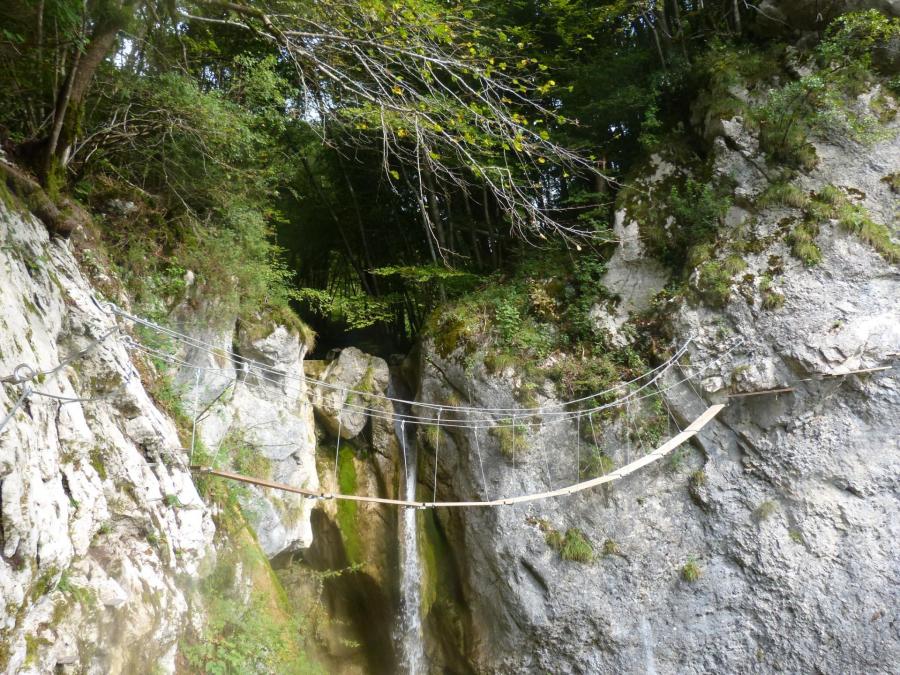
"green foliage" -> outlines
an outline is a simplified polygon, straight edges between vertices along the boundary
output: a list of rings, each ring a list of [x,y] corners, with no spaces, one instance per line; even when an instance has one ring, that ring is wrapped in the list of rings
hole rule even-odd
[[[316,336],[312,328],[300,319],[294,311],[285,305],[263,307],[251,313],[239,316],[239,325],[242,335],[252,342],[267,337],[279,326],[283,326],[290,332],[298,336],[303,344],[310,350],[314,347]]]
[[[682,187],[673,186],[669,195],[668,204],[680,228],[679,239],[685,249],[697,243],[708,241],[714,237],[724,217],[733,202],[730,195],[722,193],[717,185],[699,182],[689,177]]]
[[[707,303],[714,307],[721,308],[725,306],[730,298],[733,280],[733,276],[721,261],[712,260],[703,264],[699,269],[697,288],[700,295]]]
[[[574,528],[568,528],[564,535],[555,529],[549,528],[545,535],[546,543],[553,549],[558,552],[563,560],[587,563],[592,562],[595,556],[593,546],[581,530]]]
[[[608,389],[616,383],[622,375],[625,369],[613,361],[610,353],[597,350],[585,358],[579,358],[572,354],[564,354],[547,370],[547,374],[569,398],[578,398]],[[605,402],[598,399],[596,403]],[[643,366],[639,365],[635,369],[639,369]]]
[[[238,583],[235,570],[240,569],[254,573],[262,567],[269,567],[265,559],[257,560],[249,549],[227,550],[221,555],[213,572],[201,582],[200,591],[205,603],[207,621],[201,634],[182,643],[182,653],[192,671],[215,675],[274,672],[298,675],[320,671],[303,654],[298,645],[298,624],[286,619],[282,609],[273,607],[281,601],[256,592],[248,602],[244,601],[242,584]],[[273,574],[268,582],[278,584]]]
[[[603,555],[621,555],[621,550],[618,544],[612,538],[606,538],[603,544],[602,551]]]
[[[820,231],[819,224],[829,220],[836,219],[840,228],[857,236],[877,250],[889,262],[900,261],[900,245],[895,242],[888,227],[874,221],[864,207],[850,203],[842,191],[832,185],[827,185],[809,200],[804,211],[804,221],[794,228],[788,238],[792,253],[810,267],[821,262],[821,251],[816,241]],[[762,289],[764,294],[764,306],[770,309],[780,307],[784,297],[779,298],[780,294],[770,293],[767,285]]]
[[[824,38],[817,48],[817,56],[821,63],[853,70],[866,70],[873,67],[878,67],[873,58],[878,50],[883,49],[900,35],[900,19],[888,17],[875,9],[846,13],[837,18],[829,25]]]
[[[271,476],[271,461],[264,455],[260,449],[247,441],[239,430],[233,430],[222,440],[218,452],[229,460],[235,471],[247,475],[262,478],[267,478]]]
[[[814,266],[821,262],[822,256],[821,250],[816,242],[819,232],[819,227],[815,222],[805,221],[795,227],[788,238],[792,254],[803,262],[808,267]]]
[[[175,422],[183,436],[191,427],[191,419],[184,405],[184,393],[181,387],[177,386],[172,378],[165,370],[161,370],[152,379],[144,378],[148,391],[155,401]],[[165,366],[161,361],[158,366]]]
[[[805,207],[809,204],[809,198],[799,187],[787,182],[777,182],[769,185],[761,195],[757,199],[756,203],[757,207],[762,208],[773,206],[787,206],[801,209]]]
[[[762,308],[769,310],[776,310],[782,308],[785,302],[785,295],[772,289],[772,278],[767,274],[761,277],[759,288],[762,295]]]
[[[569,340],[575,343],[596,338],[596,329],[590,315],[591,309],[595,303],[608,297],[608,293],[602,284],[602,279],[606,272],[606,265],[604,260],[598,256],[580,256],[574,263],[569,284],[562,290],[565,301],[564,320],[568,321],[570,328],[567,333]]]
[[[350,500],[337,500],[337,521],[348,562],[352,564],[363,562],[362,545],[357,518],[358,503]],[[338,464],[338,488],[341,494],[356,494],[358,480],[354,460],[353,450],[345,445],[340,449]]]
[[[645,401],[645,408],[633,419],[633,425],[628,430],[629,441],[639,444],[644,450],[648,451],[657,447],[669,429],[669,418],[668,413],[664,408],[664,403],[661,395],[656,394]]]
[[[900,171],[898,171],[887,175],[882,178],[881,181],[888,185],[892,192],[896,194],[900,193]]]
[[[492,427],[488,432],[493,436],[498,439],[498,446],[500,451],[503,456],[512,459],[521,454],[528,449],[527,442],[528,427],[524,425],[517,423],[513,420],[507,419],[498,421],[498,426]]]
[[[838,210],[838,223],[842,229],[855,235],[878,251],[888,262],[900,262],[900,245],[895,241],[888,227],[873,220],[863,206],[845,203]]]
[[[690,558],[680,570],[680,575],[683,581],[690,583],[693,583],[699,580],[702,574],[702,569],[694,558]]]
[[[254,312],[265,306],[284,308],[294,295],[290,287],[293,275],[282,262],[280,249],[271,243],[272,226],[281,216],[271,208],[271,189],[278,179],[279,164],[271,161],[278,125],[273,111],[283,108],[288,85],[276,75],[274,58],[251,61],[243,57],[237,59],[237,76],[226,89],[207,89],[186,75],[169,72],[135,78],[125,71],[107,73],[109,96],[102,99],[87,124],[99,124],[127,106],[130,116],[128,143],[104,143],[94,149],[88,171],[78,186],[81,196],[97,209],[109,212],[103,224],[108,248],[137,301],[151,306],[159,297],[170,303],[180,300],[186,290],[183,281],[185,270],[193,271],[197,285],[239,314]],[[120,215],[106,208],[111,198],[133,203],[132,211]]]
[[[176,494],[167,494],[164,498],[164,502],[167,507],[172,508],[182,508],[183,506],[179,498]]]
[[[92,466],[101,480],[106,480],[107,476],[107,473],[103,457],[102,448],[98,446],[94,446],[90,453],[90,462]]]
[[[184,652],[190,666],[212,675],[248,672],[271,672],[279,662],[278,654],[284,648],[281,628],[269,619],[261,609],[263,600],[255,597],[249,605],[229,598],[212,598],[209,607],[209,619],[207,629],[210,635],[222,635],[222,639],[214,640],[210,639],[186,648]]]
[[[816,164],[815,150],[808,140],[810,134],[854,139],[863,143],[869,143],[885,135],[879,119],[867,111],[860,111],[853,106],[856,96],[869,86],[876,77],[873,56],[879,48],[900,36],[900,20],[887,18],[878,11],[846,13],[832,23],[816,49],[812,72],[784,85],[770,90],[766,102],[755,110],[754,117],[760,131],[760,146],[773,160],[791,167],[808,170]]]
[[[30,596],[32,600],[37,600],[53,590],[58,582],[61,575],[58,568],[51,566],[44,571],[34,582],[31,589]]]
[[[707,482],[707,477],[705,471],[701,469],[695,470],[697,471],[692,472],[689,478],[689,483],[691,487],[698,488],[704,486]]]
[[[580,479],[587,479],[605,475],[614,470],[615,466],[614,461],[599,448],[593,445],[588,445],[582,452],[580,460],[579,475]]]
[[[297,294],[297,299],[305,303],[310,310],[324,317],[343,323],[350,330],[365,328],[383,322],[389,321],[394,315],[393,303],[396,299],[392,297],[373,297],[360,289],[356,289],[336,294],[328,290],[312,288],[301,288]]]
[[[668,468],[673,473],[679,472],[685,463],[687,452],[684,448],[676,448],[669,456]]]
[[[602,259],[585,252],[573,260],[562,251],[553,250],[522,260],[512,275],[495,274],[480,288],[464,295],[431,317],[426,327],[427,334],[434,335],[438,352],[445,357],[458,348],[469,354],[486,347],[500,355],[505,354],[520,365],[536,359],[544,359],[555,351],[582,343],[588,345],[596,341],[599,336],[589,316],[592,305],[609,299],[600,281],[606,267]],[[495,365],[499,369],[506,364],[503,356],[497,356]]]

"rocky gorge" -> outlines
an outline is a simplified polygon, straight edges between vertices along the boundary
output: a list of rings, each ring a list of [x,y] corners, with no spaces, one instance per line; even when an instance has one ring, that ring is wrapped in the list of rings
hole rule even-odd
[[[900,299],[900,116],[895,95],[882,83],[865,82],[852,100],[853,111],[873,124],[862,131],[834,123],[831,134],[812,132],[791,158],[775,159],[755,115],[785,72],[769,75],[765,86],[730,72],[695,95],[677,140],[649,151],[616,192],[603,262],[562,274],[550,254],[524,274],[492,277],[473,293],[440,300],[408,353],[374,355],[352,345],[323,350],[301,321],[261,306],[240,314],[185,268],[176,288],[148,302],[130,289],[99,224],[109,211],[127,219],[139,207],[118,198],[91,212],[71,202],[61,211],[75,223],[70,232],[48,227],[45,211],[17,177],[0,186],[0,672],[659,673],[756,672],[891,673],[899,662],[900,514]],[[493,508],[419,508],[335,499],[333,493],[419,501],[491,500],[566,486],[622,468],[676,434],[713,403],[726,406],[690,443],[625,478],[578,494]],[[646,393],[605,410],[604,390],[632,392],[623,381],[664,364],[684,344],[686,350]],[[773,25],[817,23],[809,2],[754,4]],[[305,495],[217,478],[208,467],[307,490]],[[596,352],[565,336],[567,314],[576,304]],[[578,398],[600,403],[597,413],[568,418],[554,413]],[[783,68],[799,78],[812,76],[790,47]]]

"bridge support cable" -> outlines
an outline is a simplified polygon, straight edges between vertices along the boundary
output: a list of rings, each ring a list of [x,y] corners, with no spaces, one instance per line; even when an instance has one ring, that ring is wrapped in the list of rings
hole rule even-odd
[[[496,507],[537,501],[570,495],[621,479],[650,464],[659,460],[700,432],[725,406],[720,403],[709,407],[683,431],[646,455],[605,475],[553,490],[510,497],[479,501],[471,501],[423,502],[367,496],[322,492],[301,488],[263,479],[197,465],[190,466],[193,471],[206,475],[211,475],[272,489],[298,494],[315,499],[332,499],[420,508],[441,508]]]

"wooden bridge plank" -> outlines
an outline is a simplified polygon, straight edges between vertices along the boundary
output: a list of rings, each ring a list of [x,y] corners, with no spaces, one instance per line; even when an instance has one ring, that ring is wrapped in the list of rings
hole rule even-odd
[[[529,502],[569,495],[620,479],[658,460],[694,436],[726,406],[718,403],[708,408],[684,430],[650,453],[608,474],[554,490],[500,499],[479,501],[427,502],[410,501],[368,496],[336,494],[314,491],[259,478],[251,477],[232,472],[194,465],[189,468],[194,471],[271,489],[275,489],[318,499],[335,499],[419,508],[442,508],[495,507]]]

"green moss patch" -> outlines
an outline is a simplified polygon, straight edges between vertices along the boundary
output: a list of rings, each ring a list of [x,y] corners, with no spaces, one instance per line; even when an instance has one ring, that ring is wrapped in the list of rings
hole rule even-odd
[[[491,428],[489,434],[498,439],[498,446],[501,453],[505,457],[512,459],[517,455],[527,450],[527,441],[528,429],[526,425],[515,423],[510,419],[506,419],[500,421],[498,426]]]
[[[298,675],[324,672],[305,653],[301,644],[303,621],[290,615],[289,604],[285,591],[249,529],[243,527],[228,539],[213,571],[200,584],[200,592],[207,614],[206,624],[200,634],[191,633],[181,643],[182,654],[192,672],[217,673],[241,673],[274,672]],[[249,577],[253,588],[249,602],[244,601],[243,581]],[[236,570],[242,570],[242,579],[237,578]]]
[[[359,532],[358,515],[358,503],[350,500],[337,500],[337,521],[347,559],[350,564],[354,564],[363,562],[361,537]],[[340,449],[338,460],[338,489],[341,494],[356,494],[358,485],[358,479],[354,459],[354,451],[346,445]]]

